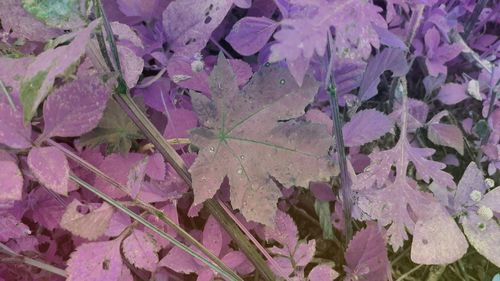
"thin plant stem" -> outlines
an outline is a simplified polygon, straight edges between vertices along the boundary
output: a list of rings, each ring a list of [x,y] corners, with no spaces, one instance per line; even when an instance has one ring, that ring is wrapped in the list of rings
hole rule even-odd
[[[118,73],[118,83],[113,96],[120,106],[140,129],[143,133],[163,156],[185,182],[192,188],[192,179],[185,163],[172,146],[167,143],[160,132],[156,128],[138,106],[129,94],[129,90],[123,78],[123,73],[120,68],[120,62],[113,34],[100,0],[94,0],[95,5],[103,19],[104,27],[109,39],[110,48]],[[233,240],[262,274],[265,280],[270,281],[275,280],[274,274],[265,261],[248,239],[241,231],[236,224],[224,211],[218,202],[213,199],[208,199],[204,204],[212,215],[216,218]],[[108,51],[106,49],[101,49],[102,54]]]
[[[11,249],[6,245],[4,243],[0,243],[0,252],[11,256],[14,258],[19,260],[19,261],[31,266],[36,267],[43,270],[62,277],[66,278],[67,276],[65,270],[59,268],[54,266],[35,259],[33,259],[17,253]]]
[[[427,277],[426,281],[437,281],[441,280],[441,276],[442,276],[446,269],[447,265],[436,265],[431,267],[430,268],[429,273]]]
[[[175,238],[161,230],[153,224],[115,200],[110,197],[75,175],[71,174],[70,176],[70,180],[90,191],[100,198],[104,201],[126,214],[133,219],[157,234],[162,237],[189,254],[223,276],[231,280],[237,280],[244,281],[237,275],[232,270],[228,271],[224,270],[212,261],[203,256],[177,240]]]
[[[223,52],[225,56],[231,59],[234,59],[234,57],[221,45],[213,38],[213,36],[210,37],[210,42],[212,43]]]
[[[14,103],[10,94],[7,90],[3,82],[0,79],[0,91],[2,91],[6,97],[9,104],[14,111],[17,111],[17,109]]]
[[[163,212],[152,205],[136,198],[131,202],[125,202],[128,204],[120,203],[123,205],[130,205],[132,202],[141,207],[168,225],[182,237],[198,248],[201,252],[207,256],[222,269],[230,271],[231,269],[226,266],[220,259],[207,249],[204,245],[194,238],[182,228],[176,224],[166,216],[165,216]],[[58,149],[62,152],[69,158],[76,162],[81,166],[85,168],[120,190],[127,193],[127,188],[101,171],[99,169],[64,147],[53,140],[50,139],[45,142]]]
[[[475,6],[471,15],[468,19],[464,26],[464,31],[462,35],[463,39],[466,40],[469,36],[475,25],[483,9],[484,9],[488,2],[488,0],[478,0],[478,1],[475,5]]]
[[[398,281],[404,281],[405,279],[406,278],[413,273],[419,269],[424,265],[420,264],[418,265],[402,275],[397,279],[395,280]]]
[[[347,246],[352,237],[353,232],[352,223],[352,193],[351,189],[352,183],[347,167],[347,163],[342,128],[342,123],[339,110],[338,98],[337,95],[335,81],[331,69],[333,66],[333,41],[330,31],[328,35],[329,53],[329,60],[327,77],[325,77],[326,88],[329,95],[333,124],[334,122],[333,138],[336,148],[340,169],[341,193],[345,223],[345,244]]]

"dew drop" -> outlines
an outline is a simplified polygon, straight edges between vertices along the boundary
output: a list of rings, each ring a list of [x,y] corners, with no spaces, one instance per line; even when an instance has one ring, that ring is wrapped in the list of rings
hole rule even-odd
[[[240,159],[243,160],[245,159],[245,156],[244,155],[240,155]]]
[[[491,209],[491,208],[484,206],[480,206],[478,210],[477,209],[477,214],[482,218],[485,220],[487,220],[492,219],[494,215],[492,210]]]
[[[243,170],[241,168],[237,170],[237,172],[240,176],[241,175],[243,174]]]
[[[215,152],[215,148],[213,147],[209,147],[209,151],[212,153],[214,153]]]
[[[469,195],[470,199],[475,202],[479,202],[480,201],[482,197],[482,193],[478,190],[473,190]]]
[[[489,188],[491,188],[495,186],[495,184],[494,180],[490,178],[486,178],[485,181],[486,186]]]
[[[285,83],[285,79],[282,79],[278,82],[282,85],[286,84]]]
[[[272,64],[270,62],[266,62],[264,65],[267,67],[268,67]]]

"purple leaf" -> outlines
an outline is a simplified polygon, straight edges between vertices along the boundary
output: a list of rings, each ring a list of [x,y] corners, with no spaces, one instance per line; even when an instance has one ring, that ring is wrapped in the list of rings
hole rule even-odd
[[[27,160],[28,165],[33,173],[40,183],[55,192],[63,195],[67,195],[68,191],[69,173],[70,169],[69,168],[68,162],[64,154],[59,149],[52,147],[34,147],[29,152]]]
[[[429,111],[429,107],[426,103],[419,100],[408,98],[408,112],[407,119],[408,132],[413,132],[417,129],[423,126],[426,122]],[[394,106],[393,112],[389,115],[391,119],[395,120],[400,127],[401,125],[401,116],[403,108],[399,102],[396,102]]]
[[[363,101],[368,100],[377,95],[377,87],[380,81],[380,77],[385,71],[389,70],[393,72],[393,76],[403,76],[408,72],[409,68],[404,50],[398,49],[388,48],[383,50],[369,61],[363,76],[359,91],[359,98]]]
[[[133,165],[129,170],[127,177],[127,182],[128,192],[131,197],[135,199],[141,190],[143,186],[144,180],[146,173],[146,169],[148,162],[149,161],[147,155],[145,158],[138,162]]]
[[[210,78],[212,101],[197,93],[191,93],[193,106],[204,126],[191,131],[192,143],[201,149],[190,170],[193,176],[194,203],[198,204],[214,196],[226,175],[231,186],[231,203],[234,208],[240,209],[247,219],[271,225],[276,208],[277,199],[281,193],[274,182],[269,177],[270,175],[285,186],[308,186],[309,181],[320,181],[329,177],[337,171],[330,164],[327,156],[331,141],[325,126],[300,121],[278,122],[303,115],[305,106],[311,102],[317,90],[317,84],[311,77],[307,77],[302,87],[298,86],[288,72],[278,66],[264,66],[240,92],[229,62],[220,56],[219,62],[212,72]],[[228,132],[225,128],[231,128]]]
[[[443,103],[447,105],[453,105],[462,101],[469,98],[469,97],[466,93],[466,88],[465,84],[450,83],[446,83],[448,84],[443,85],[440,90],[437,96],[438,99]]]
[[[129,153],[125,155],[117,154],[112,154],[106,157],[103,162],[99,165],[99,169],[106,174],[124,186],[127,186],[128,176],[131,168],[139,162],[144,159],[144,155],[136,153]],[[110,196],[114,198],[118,198],[125,197],[127,194],[110,184],[101,178],[97,177],[95,184],[96,187]]]
[[[108,94],[105,87],[100,83],[99,78],[95,76],[91,76],[73,81],[64,85],[48,97],[44,105],[44,117],[45,125],[43,134],[46,139],[54,136],[67,137],[72,137],[79,136],[92,130],[98,123],[101,118],[107,102]]]
[[[7,103],[0,103],[0,120],[2,120],[0,123],[0,143],[4,144],[12,148],[17,149],[23,149],[31,147],[31,126],[25,126],[23,122],[22,112],[18,109],[14,109],[10,107]]]
[[[56,78],[65,75],[66,71],[77,62],[85,54],[86,46],[95,27],[98,25],[99,21],[95,20],[85,28],[77,32],[75,37],[71,43],[67,45],[61,46],[55,49],[49,49],[39,54],[28,67],[25,75],[22,80],[21,87],[21,101],[23,105],[24,113],[24,119],[26,122],[31,120],[38,107],[47,96],[52,88]]]
[[[253,55],[254,54],[264,47],[278,26],[278,23],[265,17],[244,17],[232,26],[232,30],[226,38],[226,41],[239,53],[245,56]]]
[[[123,242],[123,252],[125,256],[130,263],[134,265],[138,268],[147,270],[151,272],[155,271],[156,268],[159,261],[157,253],[160,249],[153,237],[146,233],[142,231],[135,229]]]
[[[48,189],[39,186],[29,194],[29,197],[33,205],[31,209],[33,213],[33,220],[39,224],[52,231],[56,228],[58,228],[62,217],[66,209],[66,205],[70,202],[69,198],[60,198],[64,201],[61,202],[54,194],[50,193]],[[63,202],[65,204],[60,204]]]
[[[338,273],[331,267],[327,265],[322,265],[322,264],[314,267],[311,271],[308,276],[308,280],[311,281],[332,281],[339,277],[339,273]]]
[[[493,211],[497,213],[500,213],[500,187],[497,187],[492,190],[486,193],[481,201],[481,204],[489,208]]]
[[[407,50],[408,48],[401,38],[396,35],[390,31],[384,28],[382,28],[376,25],[372,25],[372,27],[377,33],[380,39],[380,43],[392,48],[396,48],[404,50]]]
[[[173,247],[164,258],[160,260],[158,266],[164,266],[169,268],[177,272],[189,274],[190,273],[194,273],[204,268],[196,262],[192,256],[188,254],[184,251],[177,247]]]
[[[344,140],[346,147],[359,146],[377,139],[389,132],[393,127],[393,123],[391,119],[383,113],[373,109],[359,111],[342,128]]]
[[[2,214],[0,217],[0,241],[5,242],[10,239],[14,239],[26,236],[31,233],[28,226],[22,223],[16,218],[9,214]]]
[[[168,139],[185,138],[189,137],[189,131],[197,126],[197,119],[195,113],[191,110],[180,108],[176,108],[168,111],[168,122],[163,134],[164,137]]]
[[[220,24],[232,6],[233,1],[229,0],[176,0],[171,2],[163,13],[163,25],[170,49],[174,51],[178,54],[183,54],[189,56],[193,55],[203,49],[209,40],[212,33]]]
[[[239,7],[245,9],[246,9],[250,8],[252,4],[252,0],[234,0],[234,4]]]
[[[297,228],[292,218],[287,214],[283,212],[278,211],[274,220],[275,224],[273,228],[269,227],[266,227],[265,236],[267,240],[273,239],[281,244],[291,253],[294,251],[298,242],[297,240],[298,232]]]
[[[5,161],[1,160],[0,163],[0,202],[8,201],[13,200],[21,200],[23,191],[23,177],[16,163],[12,161]]]
[[[458,151],[463,156],[464,148],[464,137],[461,130],[455,125],[435,123],[433,122],[428,125],[428,132],[427,136],[434,144],[441,145],[453,148]]]
[[[24,76],[28,65],[33,61],[33,57],[11,58],[3,56],[0,59],[0,64],[3,66],[0,69],[0,79],[6,88],[12,88],[9,92],[13,99],[16,105],[19,105],[18,101],[19,101],[20,82],[19,78]],[[0,97],[0,104],[9,102],[3,93]],[[5,2],[3,0],[0,5],[1,5]]]
[[[293,254],[293,259],[295,262],[297,266],[301,266],[304,267],[311,262],[314,256],[316,249],[316,241],[313,239],[306,243],[300,243],[295,250]]]
[[[148,158],[149,159],[147,163],[146,169],[146,173],[151,179],[156,180],[162,180],[165,178],[166,170],[166,164],[165,164],[163,156],[159,153],[155,153]]]
[[[205,93],[209,93],[208,80],[208,75],[206,71],[194,71],[191,65],[193,61],[183,56],[174,56],[168,61],[167,69],[169,76],[173,82],[177,84],[182,87]]]
[[[61,219],[60,226],[74,234],[89,240],[95,240],[104,234],[108,228],[112,215],[113,217],[114,209],[108,203],[102,203],[98,208],[94,203],[85,205],[75,199],[67,206],[67,207],[65,212]]]
[[[118,6],[121,12],[127,16],[133,16],[142,18],[145,20],[151,20],[151,19],[157,11],[159,4],[160,0],[117,0]]]
[[[121,239],[115,239],[115,240],[99,242],[88,243],[80,245],[71,255],[71,257],[68,262],[68,266],[66,270],[68,274],[68,281],[90,281],[113,280],[124,280],[124,276],[131,275],[128,269],[124,264],[121,258],[120,249]]]
[[[385,241],[379,228],[376,224],[369,224],[368,226],[357,233],[350,242],[345,254],[348,271],[347,280],[358,280],[385,281],[390,275],[390,268]]]
[[[434,27],[430,28],[424,36],[425,45],[427,53],[425,62],[427,66],[430,75],[436,76],[440,73],[447,74],[447,69],[444,64],[449,61],[456,57],[462,50],[462,46],[458,43],[450,45],[446,44],[440,44],[440,35],[438,30]]]
[[[136,55],[134,51],[127,47],[118,45],[117,48],[120,59],[121,69],[123,70],[124,78],[126,83],[129,88],[133,88],[137,83],[142,73],[144,66],[144,60],[140,57]]]

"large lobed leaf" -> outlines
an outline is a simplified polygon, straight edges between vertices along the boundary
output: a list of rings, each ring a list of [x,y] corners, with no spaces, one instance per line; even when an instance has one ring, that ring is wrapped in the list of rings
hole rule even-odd
[[[200,148],[197,159],[190,169],[193,176],[193,185],[196,205],[214,196],[226,175],[231,186],[231,202],[234,208],[240,209],[247,219],[267,224],[272,224],[280,191],[273,179],[286,186],[307,186],[310,180],[327,180],[337,172],[328,160],[328,152],[331,141],[326,126],[294,120],[283,122],[303,115],[304,109],[312,100],[318,88],[318,83],[310,77],[306,77],[302,86],[298,86],[286,70],[277,66],[266,66],[256,73],[240,93],[235,76],[229,63],[224,57],[220,56],[217,64],[210,77],[211,100],[202,94],[192,93],[193,106],[203,126],[190,131],[193,144]]]

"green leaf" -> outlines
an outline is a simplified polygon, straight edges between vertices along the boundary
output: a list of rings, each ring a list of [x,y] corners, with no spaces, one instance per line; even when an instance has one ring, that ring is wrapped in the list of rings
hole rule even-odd
[[[332,239],[334,238],[332,225],[331,218],[330,205],[328,201],[316,200],[315,199],[314,207],[317,215],[318,215],[321,228],[323,231],[323,238],[326,239]]]
[[[49,26],[64,29],[72,29],[83,26],[84,24],[80,10],[80,0],[22,0],[23,8],[39,20]]]
[[[123,152],[121,153],[129,152],[133,142],[138,139],[142,139],[143,137],[139,129],[119,106],[114,100],[110,100],[102,118],[97,127],[89,133],[83,135],[80,139],[80,144],[83,146],[94,147],[103,144],[108,144],[108,152]]]
[[[39,90],[41,87],[49,71],[40,71],[29,80],[22,82],[20,90],[21,94],[20,96],[21,102],[25,108],[32,108],[35,102],[35,99]],[[28,110],[24,110],[24,119],[26,123],[31,119],[32,113]]]

